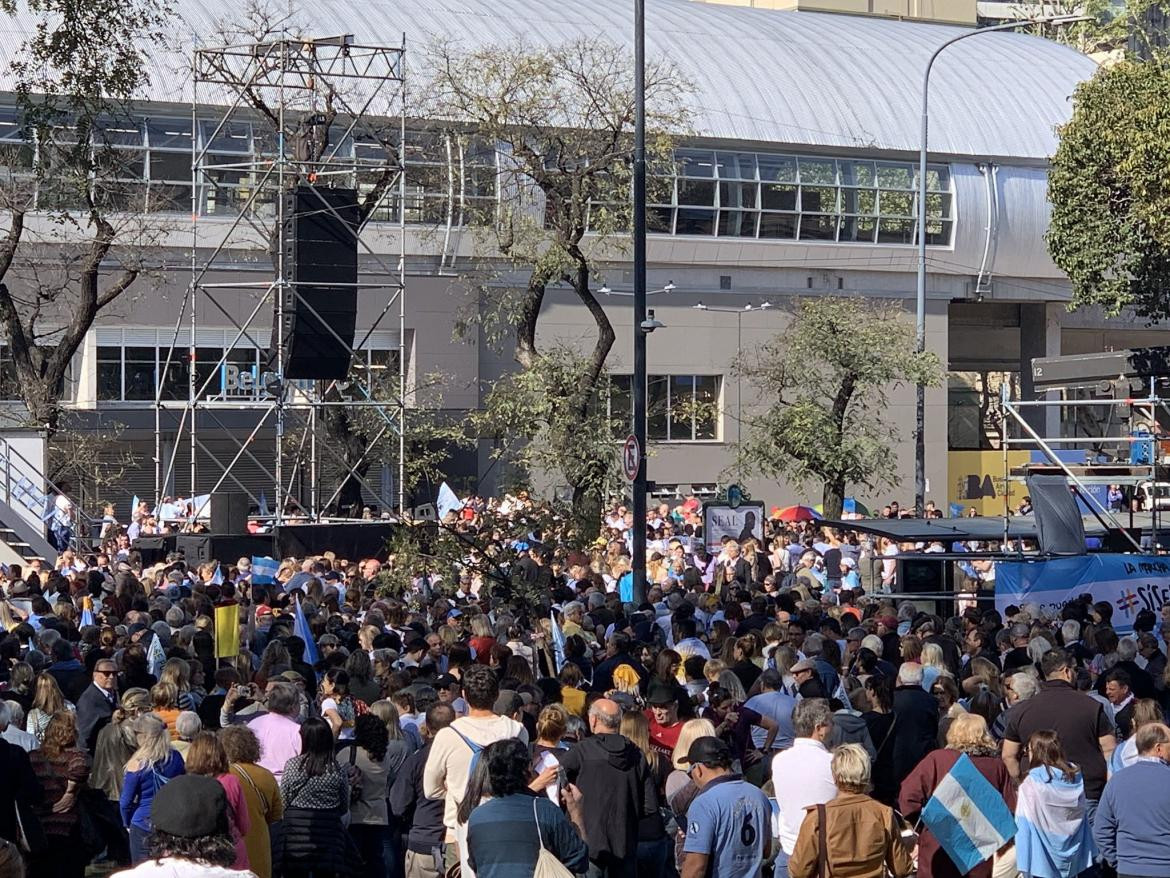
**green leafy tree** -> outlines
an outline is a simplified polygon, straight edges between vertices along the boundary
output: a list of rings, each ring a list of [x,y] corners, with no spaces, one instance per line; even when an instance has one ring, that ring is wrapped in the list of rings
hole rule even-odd
[[[125,165],[129,158],[113,149],[109,137],[128,101],[147,83],[147,51],[165,38],[169,5],[148,0],[0,0],[0,13],[36,18],[36,28],[8,62],[25,144],[6,147],[0,162],[0,214],[6,227],[0,240],[0,320],[30,423],[45,428],[51,436],[58,428],[66,377],[73,358],[98,314],[129,290],[144,272],[142,255],[152,232],[141,220],[140,191],[115,181],[131,176]],[[46,267],[41,249],[51,244],[58,264]],[[34,210],[49,222],[25,223]]]
[[[903,383],[939,384],[943,376],[941,362],[933,352],[916,353],[914,328],[896,302],[830,297],[798,301],[788,327],[755,350],[742,356],[734,368],[760,393],[761,414],[747,417],[744,441],[737,450],[738,465],[745,471],[806,485],[819,481],[823,487],[824,516],[839,519],[847,486],[854,483],[874,487],[890,483],[896,473],[893,450],[899,438],[895,427],[885,419],[889,391]]]
[[[487,394],[489,413],[485,420],[503,424],[533,449],[518,462],[521,470],[547,465],[572,488],[575,516],[595,529],[617,459],[608,431],[599,430],[596,413],[605,381],[605,365],[616,335],[594,288],[597,269],[618,257],[628,231],[634,118],[633,70],[626,49],[588,37],[562,45],[539,48],[518,44],[464,51],[453,45],[437,46],[433,67],[438,70],[426,116],[498,146],[501,165],[499,207],[479,220],[491,230],[487,263],[503,255],[510,276],[505,283],[485,283],[468,324],[491,341],[511,348],[522,375],[503,378]],[[672,157],[670,134],[685,130],[688,118],[681,102],[688,88],[670,64],[650,63],[646,75],[648,159],[660,166]],[[548,289],[563,284],[593,318],[592,333],[540,346],[537,329]]]
[[[1054,262],[1070,277],[1074,306],[1099,305],[1112,316],[1127,308],[1154,321],[1170,313],[1170,137],[1170,69],[1164,56],[1149,62],[1124,61],[1104,68],[1076,89],[1072,117],[1060,130],[1060,142],[1049,171],[1048,191],[1053,210],[1046,242]]]

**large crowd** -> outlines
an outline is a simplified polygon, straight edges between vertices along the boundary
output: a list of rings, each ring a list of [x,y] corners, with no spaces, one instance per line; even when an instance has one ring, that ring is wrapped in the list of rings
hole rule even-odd
[[[642,531],[623,507],[606,510],[600,538],[586,545],[552,529],[515,538],[497,524],[535,511],[524,495],[498,502],[473,499],[444,523],[467,545],[465,558],[411,567],[412,587],[389,594],[384,570],[402,558],[281,558],[273,582],[262,582],[249,559],[191,566],[174,556],[148,566],[115,521],[94,553],[65,549],[55,565],[9,566],[0,587],[0,878],[110,873],[138,876],[370,876],[376,878],[591,876],[946,878],[953,876],[1170,876],[1170,692],[1164,643],[1170,639],[1170,611],[1138,613],[1133,635],[1117,635],[1110,605],[1077,599],[1052,614],[1030,604],[998,612],[977,603],[941,616],[887,593],[897,583],[892,554],[935,547],[898,546],[807,522],[768,518],[762,534],[705,545],[698,501],[653,509],[644,527],[649,550],[646,600],[634,601],[629,548]],[[975,863],[956,861],[953,840],[935,836],[930,813],[964,771],[975,771],[1015,821],[1010,840]],[[214,619],[225,605],[239,615],[239,653],[217,659]],[[994,581],[992,561],[968,565],[975,582]],[[956,824],[982,819],[963,810]]]

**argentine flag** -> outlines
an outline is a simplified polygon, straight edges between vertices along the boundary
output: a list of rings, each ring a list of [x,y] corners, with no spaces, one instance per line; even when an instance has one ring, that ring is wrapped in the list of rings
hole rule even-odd
[[[986,860],[1015,837],[1017,830],[1016,822],[1000,794],[979,771],[966,754],[961,754],[949,773],[943,778],[922,811],[922,821],[931,831],[963,875]]]
[[[157,678],[161,675],[163,667],[166,661],[166,656],[162,646],[161,641],[156,632],[151,639],[147,654],[147,658],[149,673]]]
[[[559,674],[565,663],[565,638],[562,630],[556,619],[555,611],[550,611],[551,630],[553,647],[557,673]]]
[[[317,647],[299,599],[295,601],[294,614],[294,633],[305,642],[304,659],[311,666],[315,666],[319,660]]]
[[[448,513],[461,511],[464,505],[446,482],[444,480],[439,488],[436,505],[439,521],[442,522],[446,517]]]
[[[208,583],[210,585],[216,585],[218,586],[223,585],[224,580],[223,577],[221,565],[217,563],[213,574]]]
[[[263,585],[275,584],[279,565],[277,561],[269,557],[253,556],[251,560],[252,584]]]

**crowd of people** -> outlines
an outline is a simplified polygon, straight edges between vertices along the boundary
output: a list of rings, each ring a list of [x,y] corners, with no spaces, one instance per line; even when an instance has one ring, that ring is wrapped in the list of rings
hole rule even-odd
[[[61,553],[56,565],[10,566],[0,584],[0,876],[82,876],[89,867],[134,876],[370,876],[374,878],[558,876],[715,878],[849,876],[1170,876],[1170,693],[1164,644],[1170,637],[1170,611],[1139,614],[1133,635],[1118,636],[1109,604],[1076,599],[1053,616],[1030,604],[1000,612],[975,605],[944,617],[884,593],[882,561],[862,580],[859,560],[883,549],[861,535],[770,518],[765,540],[729,538],[707,548],[693,506],[650,512],[648,593],[634,601],[628,551],[634,524],[620,506],[607,511],[599,540],[584,546],[552,531],[507,538],[474,503],[451,516],[468,554],[450,569],[415,568],[414,590],[386,594],[382,567],[405,559],[282,558],[273,583],[262,583],[249,562],[189,565],[177,556],[149,566],[114,533],[99,554]],[[1014,838],[970,869],[959,866],[925,814],[963,763],[972,766],[1015,819]],[[239,615],[240,650],[217,659],[213,619],[224,605]],[[534,502],[520,496],[502,514],[522,515]]]

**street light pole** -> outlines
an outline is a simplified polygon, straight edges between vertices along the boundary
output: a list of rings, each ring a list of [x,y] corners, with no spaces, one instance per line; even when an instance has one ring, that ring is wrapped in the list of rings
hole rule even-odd
[[[647,496],[646,433],[647,333],[641,328],[646,317],[646,168],[645,143],[645,0],[634,0],[635,20],[635,65],[634,78],[635,122],[633,162],[633,205],[632,228],[633,262],[633,372],[632,383],[633,433],[638,445],[638,470],[633,482],[632,512],[633,518],[631,543],[633,602],[640,605],[646,601],[646,540]]]
[[[960,40],[988,33],[1012,29],[1031,24],[1083,20],[1083,16],[1055,19],[1014,21],[994,26],[967,31],[944,42],[930,55],[923,78],[919,159],[917,221],[918,249],[916,295],[916,352],[920,354],[926,350],[926,249],[927,186],[928,120],[929,79],[935,61],[944,50]],[[925,477],[925,444],[924,435],[925,413],[925,386],[918,382],[916,390],[915,431],[915,514],[920,517],[924,514],[926,486]]]

